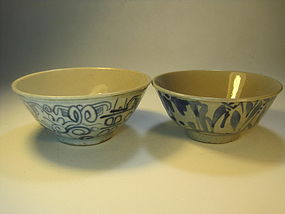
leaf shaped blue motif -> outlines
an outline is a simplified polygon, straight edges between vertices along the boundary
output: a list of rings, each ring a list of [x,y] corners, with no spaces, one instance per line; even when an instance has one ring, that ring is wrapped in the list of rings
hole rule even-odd
[[[201,103],[198,101],[189,101],[189,104],[194,114],[198,119],[199,117],[200,114],[199,113],[198,107]]]
[[[171,102],[165,97],[167,96],[164,96],[164,94],[160,92],[158,92],[158,93],[163,105],[164,105],[165,108],[168,113],[173,112],[174,112],[174,109]]]
[[[224,105],[220,105],[215,111],[213,117],[212,123],[212,127],[214,127],[216,123],[222,116],[223,115],[227,112],[226,107]]]
[[[199,112],[199,120],[201,127],[203,130],[204,131],[208,132],[207,119],[206,115],[208,111],[208,107],[207,104],[204,104],[200,103],[200,107],[201,105]]]
[[[172,97],[171,100],[175,105],[180,113],[180,114],[185,115],[185,113],[187,110],[186,106],[188,105],[188,101],[187,100],[183,100],[175,97]]]
[[[253,118],[258,111],[262,108],[262,103],[260,102],[258,103],[257,103],[249,114],[248,118],[249,116],[249,119]]]
[[[234,130],[235,130],[237,126],[239,123],[241,116],[239,112],[238,111],[234,111],[231,118],[231,125]]]
[[[201,101],[185,101],[185,102],[181,104],[185,104],[184,105],[182,110],[187,111],[186,106],[189,105],[192,111],[195,116],[196,123],[197,124],[193,123],[193,126],[194,124],[196,129],[197,128],[202,131],[208,132],[209,131],[208,126],[211,130],[211,126],[212,124],[210,118],[207,117],[208,109],[208,105],[200,102]],[[210,119],[210,124],[209,122]]]
[[[225,122],[226,124],[227,119],[230,115],[230,114],[227,110],[224,115],[224,117],[220,126],[222,128],[226,127],[225,126]]]

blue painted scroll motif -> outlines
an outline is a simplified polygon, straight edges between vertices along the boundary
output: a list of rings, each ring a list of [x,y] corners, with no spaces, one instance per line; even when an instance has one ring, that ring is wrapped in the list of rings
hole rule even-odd
[[[107,101],[103,101],[82,105],[60,105],[62,104],[57,105],[46,103],[41,104],[25,100],[24,103],[39,123],[56,134],[65,137],[70,137],[80,139],[82,140],[104,135],[114,131],[114,129],[123,124],[135,110],[140,102],[141,96],[137,95],[130,98],[116,98],[115,102]]]
[[[161,100],[169,116],[177,123],[185,128],[199,131],[212,133],[222,131],[222,129],[230,127],[234,132],[238,132],[251,127],[258,123],[262,116],[268,109],[272,103],[275,97],[249,102],[232,102],[210,103],[215,107],[214,111],[209,112],[209,102],[208,104],[202,101],[194,100],[188,100],[182,99],[166,94],[167,93],[158,92]],[[187,117],[184,116],[187,114]]]

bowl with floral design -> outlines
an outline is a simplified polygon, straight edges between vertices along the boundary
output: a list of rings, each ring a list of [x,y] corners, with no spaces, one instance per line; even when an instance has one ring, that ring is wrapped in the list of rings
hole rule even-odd
[[[180,126],[185,129],[188,136],[197,141],[208,143],[224,143],[232,141],[236,139],[246,130],[257,125],[261,118],[271,105],[278,94],[282,89],[282,83],[269,77],[258,74],[235,71],[187,70],[189,71],[181,71],[165,73],[154,78],[152,83],[158,93],[164,107],[170,118]]]
[[[132,114],[139,104],[144,92],[150,83],[150,79],[147,75],[140,72],[114,68],[84,67],[70,68],[57,69],[33,73],[19,78],[12,83],[12,90],[19,95],[28,109],[39,123],[53,133],[62,142],[74,145],[88,145],[97,144],[110,139]]]

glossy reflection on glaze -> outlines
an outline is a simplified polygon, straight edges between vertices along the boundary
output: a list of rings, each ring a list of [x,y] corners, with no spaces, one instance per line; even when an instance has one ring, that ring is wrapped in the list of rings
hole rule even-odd
[[[203,97],[216,98],[221,98],[234,99],[254,97],[276,94],[282,89],[282,85],[277,81],[271,78],[261,75],[250,73],[240,72],[214,71],[195,70],[191,71],[182,71],[174,72],[163,74],[155,78],[154,80],[154,84],[163,89],[182,94],[186,95]]]
[[[182,71],[163,74],[155,78],[152,82],[157,91],[165,109],[171,119],[175,121],[180,126],[186,129],[188,136],[193,139],[198,141],[212,143],[224,143],[232,141],[238,138],[242,132],[256,125],[271,105],[277,95],[282,89],[282,85],[277,81],[268,77],[260,75],[242,72],[210,71],[194,70],[196,71]]]

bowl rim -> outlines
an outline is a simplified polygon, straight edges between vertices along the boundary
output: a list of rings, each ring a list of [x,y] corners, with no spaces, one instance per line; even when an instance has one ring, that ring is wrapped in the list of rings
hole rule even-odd
[[[142,90],[142,91],[146,89],[149,85],[150,84],[152,79],[146,74],[145,73],[127,69],[116,68],[112,67],[67,67],[63,68],[59,68],[47,70],[40,71],[28,74],[20,77],[15,80],[11,83],[11,87],[13,91],[17,94],[21,96],[39,99],[44,100],[78,100],[93,99],[105,97],[109,97],[128,93]],[[30,93],[22,91],[17,88],[17,83],[32,76],[40,75],[44,73],[48,73],[53,72],[68,70],[83,70],[85,69],[98,70],[102,70],[125,71],[134,73],[139,74],[145,77],[146,81],[145,83],[129,89],[125,90],[121,90],[114,92],[105,93],[93,95],[77,95],[73,96],[59,95],[43,95]]]
[[[189,70],[185,70],[168,72],[158,75],[157,76],[153,78],[151,82],[154,87],[155,88],[159,91],[181,97],[188,99],[193,99],[203,101],[201,100],[212,102],[237,102],[252,101],[274,97],[278,95],[283,89],[283,86],[281,82],[275,79],[265,75],[256,73],[247,72],[235,70],[222,70],[202,69],[193,69]],[[274,91],[274,92],[262,95],[256,96],[247,97],[239,98],[230,98],[214,97],[200,96],[185,94],[169,90],[160,86],[154,82],[158,79],[158,78],[167,74],[175,73],[180,72],[196,72],[194,71],[201,72],[205,71],[222,72],[228,73],[231,72],[237,72],[242,73],[264,77],[273,81],[274,81],[279,84],[279,90]]]

